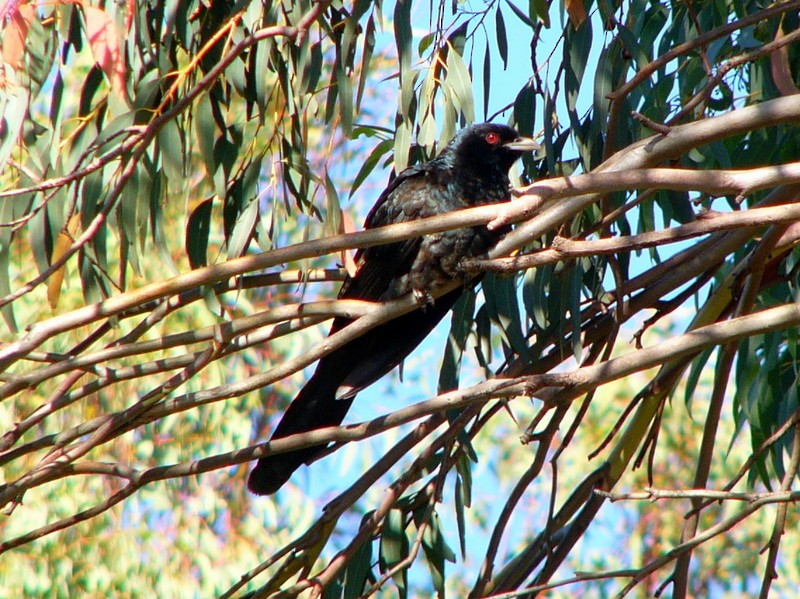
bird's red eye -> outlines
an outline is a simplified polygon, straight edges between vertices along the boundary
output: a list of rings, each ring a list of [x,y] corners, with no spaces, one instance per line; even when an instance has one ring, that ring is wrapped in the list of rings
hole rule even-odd
[[[490,132],[485,135],[485,139],[490,145],[494,145],[498,143],[500,141],[500,137],[497,133],[491,132]]]

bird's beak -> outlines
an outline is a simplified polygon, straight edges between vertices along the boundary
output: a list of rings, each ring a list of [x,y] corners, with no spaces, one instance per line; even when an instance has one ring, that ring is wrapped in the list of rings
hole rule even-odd
[[[531,138],[525,137],[518,137],[512,141],[503,144],[503,147],[513,150],[523,152],[530,152],[537,151],[542,148],[538,143]]]

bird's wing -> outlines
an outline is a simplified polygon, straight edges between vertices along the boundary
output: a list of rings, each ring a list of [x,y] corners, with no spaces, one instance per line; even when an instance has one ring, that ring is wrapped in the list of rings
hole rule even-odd
[[[419,249],[421,239],[418,237],[399,242],[371,247],[358,251],[355,257],[357,268],[355,276],[345,281],[339,293],[339,298],[373,300],[392,299],[385,294],[395,279],[408,273]],[[426,204],[434,178],[427,164],[408,168],[400,173],[383,192],[367,216],[365,227],[370,229],[396,223],[412,221],[428,215],[424,213]]]

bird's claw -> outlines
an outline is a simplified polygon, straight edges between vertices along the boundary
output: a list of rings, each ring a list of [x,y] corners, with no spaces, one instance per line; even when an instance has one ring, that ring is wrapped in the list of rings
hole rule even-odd
[[[413,296],[417,304],[424,309],[425,307],[433,305],[435,301],[432,295],[427,290],[419,289],[413,289]]]

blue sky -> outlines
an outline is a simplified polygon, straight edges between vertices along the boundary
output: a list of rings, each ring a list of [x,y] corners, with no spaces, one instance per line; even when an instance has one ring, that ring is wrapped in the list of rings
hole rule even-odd
[[[358,395],[344,424],[366,421],[409,404],[435,396],[440,362],[450,322],[449,316],[404,363],[405,380],[401,383],[395,371]],[[334,454],[298,471],[279,494],[278,501],[306,501],[311,510],[333,498],[361,474],[365,465],[373,462],[400,437],[401,432],[393,430],[367,442],[351,443]],[[491,93],[487,115],[491,115],[513,102],[519,89],[530,75],[530,29],[502,3],[509,45],[509,63],[505,70],[496,51],[492,51],[493,58]],[[475,468],[476,502],[491,527],[508,490],[498,487],[489,456],[482,456],[481,462]],[[553,28],[544,31],[537,52],[538,65],[548,64],[539,75],[552,86],[563,50],[558,38],[562,30],[559,14],[553,14]],[[345,202],[345,208],[354,207],[358,215],[354,217],[358,227],[388,178],[388,173],[376,171],[355,194],[352,205]],[[395,115],[396,80],[386,81],[385,98],[391,98],[390,102],[376,102],[369,106],[369,117],[374,124],[390,127]],[[477,120],[484,120],[482,92],[483,88],[481,67],[485,46],[481,36],[476,36],[479,40],[471,51],[474,57],[473,82]],[[582,114],[592,105],[594,89],[594,69],[589,64],[578,100],[578,113]],[[470,524],[468,535],[471,559],[481,559],[488,537],[481,529]],[[428,3],[415,3],[413,22],[419,39],[428,32]],[[530,525],[541,524],[546,516],[546,503],[537,505],[530,494],[525,501]],[[457,547],[456,527],[447,507],[440,511],[447,540],[453,548]],[[623,509],[611,505],[602,515],[603,529],[618,527]],[[482,376],[471,359],[462,377],[462,386],[477,382]],[[393,49],[395,35],[388,24],[378,37],[378,46]],[[337,180],[352,180],[360,160],[356,156],[352,164],[345,164]],[[511,538],[504,540],[503,548],[513,547],[525,531],[517,528]],[[601,36],[593,41],[592,64],[596,62],[603,40]],[[471,563],[454,566],[473,571],[465,577],[471,583],[478,565]],[[589,534],[588,552],[604,547],[605,540],[593,541]],[[500,414],[507,421],[503,425],[509,434],[516,434],[515,425],[507,415]],[[494,14],[487,22],[490,44],[494,36]],[[533,449],[520,447],[520,459],[529,459]],[[540,104],[537,108],[537,130],[541,130],[542,108]],[[510,113],[506,112],[495,117],[496,122],[507,122]],[[371,493],[373,498],[380,495],[384,486],[377,484]],[[372,148],[358,141],[356,148],[362,147],[365,157]],[[452,480],[445,496],[448,502],[452,496]],[[575,148],[568,146],[565,155],[577,155]],[[355,515],[349,524],[357,525],[361,515]],[[346,198],[349,190],[339,189],[340,198]],[[524,407],[525,399],[517,399],[515,405]],[[566,115],[561,115],[562,122],[568,122]],[[547,64],[547,57],[552,52],[551,62]]]
[[[422,401],[435,395],[440,362],[450,321],[448,316],[434,332],[404,363],[405,381],[400,382],[396,371],[360,394],[351,409],[345,423],[353,423],[368,420],[414,402]],[[330,456],[298,471],[279,495],[279,501],[310,501],[314,498],[317,505],[331,499],[359,476],[365,464],[371,463],[401,435],[396,429],[368,442],[352,443]],[[517,91],[530,75],[530,29],[503,4],[509,47],[508,68],[504,69],[497,52],[493,49],[492,81],[488,116],[514,101]],[[357,212],[356,222],[360,227],[364,216],[388,178],[388,173],[376,171],[356,193],[352,203]],[[562,50],[557,38],[560,33],[556,16],[554,27],[546,31],[540,43],[539,64],[545,64],[547,55],[555,48],[551,64],[540,76],[551,81],[559,64]],[[487,494],[488,489],[496,487],[494,476],[486,476],[493,465],[487,458],[475,468],[476,486],[483,489],[480,501],[485,507],[501,498],[499,487]],[[482,91],[483,87],[481,68],[485,46],[481,36],[475,36],[480,40],[472,50],[475,64],[473,85],[477,120],[484,120]],[[367,108],[375,124],[389,126],[394,122],[395,104],[377,102]],[[428,32],[428,3],[416,3],[413,17],[416,31],[420,38]],[[470,536],[471,554],[479,557],[482,553],[479,548],[489,540],[477,529]],[[378,47],[394,48],[394,35],[388,24],[378,37]],[[458,544],[454,522],[449,520],[446,509],[442,511],[445,530],[451,531],[447,539],[454,548]],[[482,376],[474,365],[465,367],[462,386],[479,380]],[[349,172],[360,162],[356,156],[353,164],[346,164],[337,180],[351,180],[356,172]],[[593,85],[588,84],[579,101],[586,109],[591,105]],[[389,80],[386,86],[386,96],[394,101],[396,80]],[[489,39],[493,40],[494,14],[487,20]],[[498,122],[506,122],[510,116],[507,111],[494,118]],[[515,425],[506,415],[500,415],[508,421],[505,425],[511,433]],[[541,107],[539,107],[537,129],[541,128]],[[341,188],[340,197],[347,198],[347,190]],[[490,523],[496,517],[489,509],[488,515]],[[587,70],[586,80],[590,81],[593,73]],[[382,485],[376,485],[375,493],[381,493]],[[365,157],[371,149],[367,146],[364,150]],[[529,449],[520,450],[530,456]],[[449,498],[453,489],[447,489]]]

